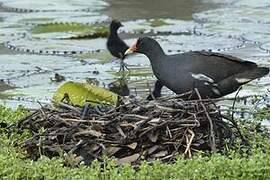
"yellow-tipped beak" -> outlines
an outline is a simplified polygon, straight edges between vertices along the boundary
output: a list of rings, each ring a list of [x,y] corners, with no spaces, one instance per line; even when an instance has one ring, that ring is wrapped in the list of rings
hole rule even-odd
[[[132,53],[136,52],[137,48],[137,40],[130,48],[126,50],[124,55],[132,54]]]
[[[124,54],[125,55],[132,54],[134,52],[132,48],[130,48],[126,50]]]

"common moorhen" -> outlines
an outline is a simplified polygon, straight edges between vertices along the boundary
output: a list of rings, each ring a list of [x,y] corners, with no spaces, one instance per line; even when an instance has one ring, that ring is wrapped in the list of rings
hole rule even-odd
[[[172,55],[166,55],[157,41],[149,37],[144,37],[138,39],[124,54],[129,54],[135,52],[141,53],[145,55],[149,58],[154,74],[160,83],[167,87],[171,90],[178,94],[184,93],[197,88],[199,91],[202,98],[215,98],[224,96],[237,90],[240,86],[249,82],[257,78],[259,78],[269,73],[269,68],[263,67],[259,67],[254,63],[249,61],[245,61],[236,57],[213,52],[195,51]]]
[[[119,37],[117,32],[120,27],[123,26],[118,20],[112,20],[111,24],[110,25],[110,31],[107,40],[107,48],[113,56],[119,58],[123,60],[125,51],[129,48],[127,44],[122,40]]]

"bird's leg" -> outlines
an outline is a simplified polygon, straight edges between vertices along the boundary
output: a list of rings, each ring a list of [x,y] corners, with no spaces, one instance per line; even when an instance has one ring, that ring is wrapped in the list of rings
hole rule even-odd
[[[121,53],[119,53],[120,57],[121,57],[120,60],[120,67],[119,72],[120,72],[122,77],[128,76],[130,74],[130,70],[127,66],[127,65],[124,61],[124,55]],[[129,70],[127,71],[129,72],[125,75],[124,71],[125,73],[125,69]]]
[[[145,99],[150,100],[151,100],[155,99],[159,97],[161,97],[161,92],[163,86],[164,86],[158,79],[155,83],[155,86],[153,92]]]
[[[123,62],[123,64],[124,68],[128,71],[126,76],[128,76],[130,74],[130,70],[127,65],[127,64]]]
[[[120,67],[119,71],[122,78],[126,77],[125,76],[125,64],[123,60],[124,59],[120,59]]]

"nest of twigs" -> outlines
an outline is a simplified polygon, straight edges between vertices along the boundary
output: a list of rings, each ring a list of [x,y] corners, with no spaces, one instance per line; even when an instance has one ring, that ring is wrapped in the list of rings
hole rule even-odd
[[[98,160],[102,161],[102,156],[114,157],[119,164],[128,163],[137,164],[142,160],[152,161],[156,159],[166,162],[172,162],[179,154],[183,154],[190,158],[196,152],[201,151],[209,153],[218,151],[222,151],[234,146],[234,140],[241,135],[234,124],[223,116],[218,108],[212,100],[201,100],[197,91],[198,100],[181,100],[184,95],[180,95],[173,97],[162,98],[152,101],[139,101],[127,98],[121,100],[119,105],[115,107],[104,105],[92,106],[87,104],[82,108],[69,105],[62,103],[58,107],[46,106],[43,107],[21,121],[19,127],[29,129],[33,136],[25,142],[25,147],[30,156],[35,160],[42,155],[50,157],[64,155],[72,155],[77,163],[91,164],[92,160]]]

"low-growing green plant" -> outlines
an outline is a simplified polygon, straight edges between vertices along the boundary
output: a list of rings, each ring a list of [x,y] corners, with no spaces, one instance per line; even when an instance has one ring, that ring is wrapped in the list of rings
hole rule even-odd
[[[27,116],[28,112],[24,107],[20,106],[18,106],[18,108],[14,111],[10,108],[0,105],[0,120],[3,121],[7,122],[8,123],[14,123],[16,122],[22,118],[26,116]]]
[[[181,156],[172,164],[167,164],[157,161],[151,163],[147,162],[143,162],[140,166],[135,168],[128,165],[117,166],[116,162],[112,159],[108,159],[104,156],[104,162],[102,163],[95,161],[88,167],[82,164],[75,168],[65,166],[65,159],[60,157],[51,159],[43,156],[36,161],[32,160],[26,156],[24,150],[17,145],[24,140],[28,136],[27,132],[21,133],[14,131],[12,136],[4,131],[0,131],[1,136],[0,141],[0,179],[91,179],[166,179],[270,179],[270,142],[269,138],[259,131],[254,131],[252,122],[246,126],[241,122],[241,128],[249,140],[251,147],[247,153],[243,152],[240,154],[237,150],[231,151],[228,155],[214,154],[209,156],[199,153],[191,159],[187,159]],[[24,108],[20,107],[15,111],[0,105],[0,119],[8,123],[13,123],[26,116],[28,113]]]

